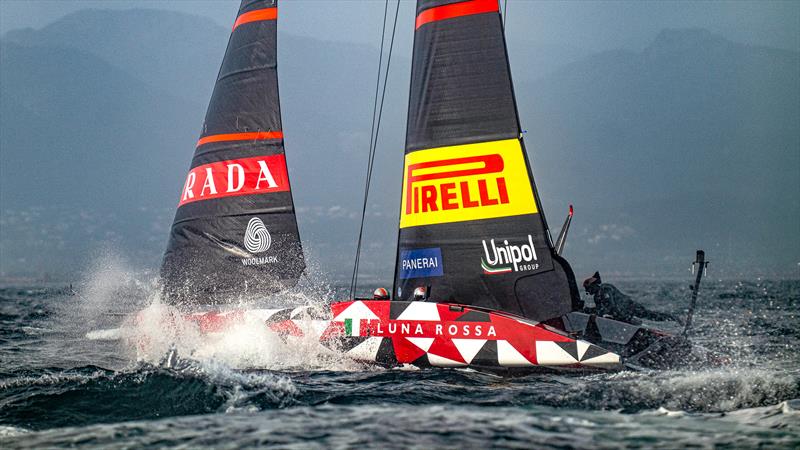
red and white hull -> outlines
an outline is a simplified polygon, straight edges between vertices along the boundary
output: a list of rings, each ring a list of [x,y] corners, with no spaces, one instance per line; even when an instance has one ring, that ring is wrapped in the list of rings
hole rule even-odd
[[[257,320],[286,340],[313,338],[332,351],[340,352],[357,361],[389,366],[410,365],[421,367],[457,367],[598,370],[613,370],[623,368],[619,355],[545,325],[505,313],[446,303],[408,302],[381,300],[356,300],[334,303],[324,308],[304,307],[289,309],[262,309],[199,313],[183,316],[188,322],[196,325],[201,334],[220,333],[241,323]]]

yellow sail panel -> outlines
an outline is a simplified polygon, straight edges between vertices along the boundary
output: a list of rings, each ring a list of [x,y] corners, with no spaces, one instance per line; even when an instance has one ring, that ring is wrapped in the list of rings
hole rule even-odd
[[[415,151],[405,154],[400,228],[486,219],[537,213],[538,209],[533,194],[519,139],[495,141],[443,147]]]

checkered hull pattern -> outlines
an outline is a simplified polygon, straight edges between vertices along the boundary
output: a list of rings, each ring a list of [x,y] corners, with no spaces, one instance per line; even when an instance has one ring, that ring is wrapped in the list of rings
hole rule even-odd
[[[389,366],[407,364],[422,367],[541,368],[564,369],[620,369],[620,356],[587,342],[573,339],[561,332],[545,325],[507,314],[444,303],[385,301],[349,301],[331,304],[329,310],[320,311],[310,308],[301,308],[278,310],[252,310],[224,314],[212,313],[191,316],[205,332],[221,331],[227,326],[248,316],[264,320],[265,325],[286,339],[305,338],[311,333],[324,345],[332,350],[344,352],[355,360]]]

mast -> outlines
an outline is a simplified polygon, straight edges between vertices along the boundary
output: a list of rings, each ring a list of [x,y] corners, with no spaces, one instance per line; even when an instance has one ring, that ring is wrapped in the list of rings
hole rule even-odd
[[[570,265],[555,253],[545,222],[521,134],[498,0],[418,0],[417,4],[397,258],[395,274],[395,297],[407,301],[416,286],[430,286],[432,300],[459,303],[507,311],[538,320],[547,320],[580,308],[580,298]]]
[[[305,267],[287,169],[281,121],[277,74],[277,0],[242,0],[208,108],[200,137],[180,197],[161,271],[167,301],[174,303],[214,303],[234,301],[243,296],[270,294],[295,285]]]

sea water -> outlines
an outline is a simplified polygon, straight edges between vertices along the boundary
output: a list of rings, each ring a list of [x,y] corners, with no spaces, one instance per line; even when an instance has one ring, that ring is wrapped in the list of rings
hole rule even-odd
[[[354,447],[483,448],[488,446],[526,448],[675,448],[750,447],[797,448],[800,444],[800,282],[760,280],[704,281],[695,320],[694,341],[733,358],[730,366],[703,370],[629,371],[578,376],[558,374],[505,377],[468,370],[406,370],[369,367],[320,351],[314,342],[299,341],[290,346],[259,324],[245,324],[207,343],[188,331],[180,335],[158,322],[171,314],[146,276],[113,264],[105,264],[71,291],[63,286],[7,286],[0,288],[0,448],[34,448],[71,446],[93,448],[182,446],[186,448],[238,448],[264,445],[303,448]],[[652,308],[683,314],[690,297],[686,282],[626,281],[618,286]],[[276,307],[330,301],[333,290],[312,295],[308,291],[275,301]],[[130,337],[161,340],[159,351],[144,359]],[[171,346],[177,347],[178,363],[167,369],[158,361]],[[131,320],[133,313],[144,309],[152,320]]]

